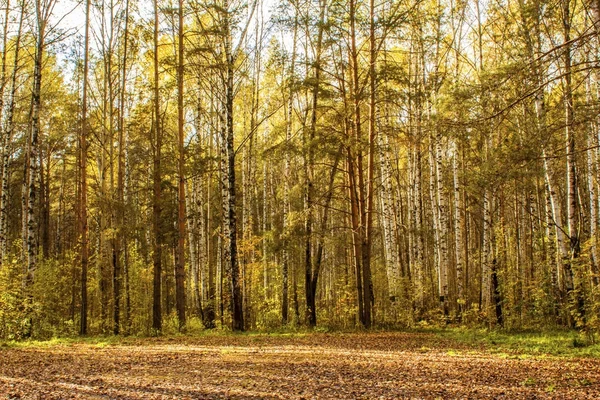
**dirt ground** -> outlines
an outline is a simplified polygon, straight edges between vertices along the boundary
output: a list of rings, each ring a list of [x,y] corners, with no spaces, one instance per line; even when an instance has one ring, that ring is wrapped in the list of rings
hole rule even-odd
[[[493,354],[486,350],[444,340],[431,334],[411,333],[364,333],[360,334],[318,334],[292,337],[263,335],[219,336],[167,339],[142,339],[115,345],[93,344],[75,344],[17,348],[11,347],[0,348],[0,399],[272,399],[322,399],[477,398],[537,399],[542,398],[583,399],[600,398],[600,360],[544,357],[526,357]]]

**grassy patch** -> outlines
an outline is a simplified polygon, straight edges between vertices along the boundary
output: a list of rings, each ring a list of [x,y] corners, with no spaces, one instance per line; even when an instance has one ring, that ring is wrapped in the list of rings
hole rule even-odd
[[[109,346],[133,344],[140,342],[140,338],[134,337],[104,336],[94,336],[86,337],[53,338],[46,340],[32,340],[8,341],[0,342],[0,348],[38,348],[49,348],[59,346],[72,346],[80,344],[92,345],[100,348]]]
[[[590,342],[589,338],[574,331],[567,330],[515,332],[467,328],[421,328],[423,329],[403,331],[402,334],[415,334],[415,351],[424,353],[441,349],[453,357],[481,351],[489,352],[501,358],[516,359],[541,358],[549,356],[554,357],[581,357],[600,358],[600,344]],[[299,339],[311,343],[311,336],[318,337],[342,337],[348,334],[362,336],[367,336],[371,333],[383,333],[387,331],[334,331],[326,333],[301,329],[288,329],[269,331],[253,331],[240,333],[217,329],[211,330],[202,330],[185,333],[166,334],[162,336],[101,336],[58,338],[46,340],[33,340],[0,342],[0,349],[5,348],[47,348],[55,346],[63,346],[88,345],[100,348],[119,345],[126,346],[172,343],[189,343],[202,338],[218,342],[220,337],[230,345],[240,342],[248,344],[268,342],[275,346],[280,342],[285,344],[287,339]]]
[[[588,338],[575,331],[567,330],[528,332],[510,332],[498,330],[493,330],[458,328],[449,328],[430,331],[438,336],[475,347],[482,347],[490,352],[506,356],[512,356],[519,355],[521,359],[525,356],[542,356],[547,355],[563,357],[587,357],[600,358],[600,344],[591,342]]]

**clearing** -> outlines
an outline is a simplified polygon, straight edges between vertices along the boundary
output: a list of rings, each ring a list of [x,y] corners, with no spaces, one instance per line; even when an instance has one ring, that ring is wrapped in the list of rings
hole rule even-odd
[[[507,350],[503,352],[482,342],[463,341],[435,333],[394,332],[390,333],[311,334],[305,335],[212,335],[140,339],[101,339],[13,344],[0,347],[0,398],[15,399],[254,399],[270,398],[291,399],[333,398],[349,399],[444,398],[556,398],[583,399],[600,398],[600,358],[575,356],[561,357]]]

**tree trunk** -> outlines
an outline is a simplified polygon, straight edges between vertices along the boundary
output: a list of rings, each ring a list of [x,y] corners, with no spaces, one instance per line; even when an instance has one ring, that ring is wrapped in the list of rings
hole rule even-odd
[[[371,211],[373,202],[372,181],[372,166],[371,157],[373,153],[372,148],[374,144],[374,130],[369,133],[369,150],[368,181],[365,183],[363,156],[363,152],[360,146],[362,140],[361,107],[361,95],[359,71],[356,24],[356,0],[350,0],[349,10],[350,26],[350,54],[352,70],[352,88],[354,129],[356,148],[355,174],[356,200],[356,211],[359,217],[358,230],[358,239],[361,247],[360,256],[360,266],[362,274],[362,298],[364,303],[361,318],[361,324],[366,328],[370,328],[372,323],[372,312],[373,300],[370,259],[371,251],[370,233],[372,221]]]
[[[290,62],[289,79],[289,89],[287,109],[286,132],[285,141],[286,144],[284,166],[283,209],[283,223],[282,232],[283,236],[282,263],[282,307],[281,311],[282,319],[282,325],[288,324],[288,278],[290,242],[288,239],[289,235],[289,216],[290,210],[289,187],[291,179],[290,162],[290,153],[293,124],[293,118],[295,74],[295,65],[297,42],[298,20],[298,5],[294,4],[295,9],[291,58]]]
[[[228,221],[229,235],[229,266],[231,277],[232,315],[232,329],[235,331],[244,331],[243,303],[237,249],[237,226],[236,203],[236,191],[235,158],[236,154],[234,144],[234,131],[233,126],[234,118],[233,114],[234,88],[234,77],[235,61],[232,46],[232,34],[230,23],[230,15],[229,0],[224,0],[224,20],[226,71],[225,112],[225,142],[227,157]]]
[[[440,305],[445,317],[448,316],[448,268],[449,261],[448,240],[448,223],[447,200],[447,189],[443,182],[442,159],[442,148],[441,144],[442,138],[441,132],[438,127],[438,131],[435,140],[435,172],[437,183],[437,200],[439,220],[438,222],[439,232],[439,283]]]
[[[485,313],[487,313],[491,304],[492,296],[491,288],[492,260],[492,251],[491,240],[492,230],[490,194],[488,189],[485,189],[483,193],[483,232],[481,272],[481,296],[480,300],[481,308]]]
[[[379,165],[381,176],[381,217],[383,232],[384,250],[386,270],[388,282],[388,294],[391,302],[394,304],[399,301],[400,289],[400,280],[401,272],[399,266],[399,248],[395,228],[396,224],[395,219],[393,193],[392,182],[393,184],[392,168],[390,162],[391,153],[387,137],[378,134],[379,160]]]
[[[9,167],[10,153],[9,148],[12,142],[15,128],[14,118],[18,85],[17,81],[19,69],[21,42],[21,35],[25,13],[24,6],[24,2],[22,2],[20,11],[19,22],[15,44],[13,67],[11,78],[11,82],[9,95],[10,95],[7,111],[7,115],[2,138],[2,161],[2,174],[0,188],[1,188],[0,203],[0,267],[7,256],[8,248],[8,228],[9,182]]]
[[[464,205],[462,204],[461,189],[459,174],[459,157],[458,140],[455,138],[453,145],[453,175],[454,197],[454,228],[455,250],[456,281],[457,287],[457,301],[459,316],[460,319],[465,308],[465,300],[463,272],[464,265],[463,248],[462,244],[464,220],[463,213]]]
[[[185,226],[186,216],[185,207],[186,203],[185,194],[185,163],[184,140],[185,136],[184,125],[184,102],[183,98],[184,82],[184,25],[183,0],[178,0],[178,19],[177,86],[178,133],[178,218],[177,223],[178,233],[177,252],[178,254],[175,275],[176,275],[176,305],[180,331],[184,328],[186,323],[185,307],[186,305],[185,290]]]
[[[1,268],[6,254],[7,242],[7,230],[5,229],[8,182],[9,155],[10,156],[8,147],[11,140],[9,137],[10,122],[5,125],[0,120],[0,155],[2,180],[0,186],[0,266]],[[4,20],[2,44],[2,65],[0,73],[0,114],[4,113],[4,94],[6,86],[7,76],[6,77],[8,31],[10,11],[10,1],[6,0],[6,4]],[[13,84],[16,79],[18,60],[18,54],[20,45],[21,27],[22,22],[20,22],[19,31],[16,38],[15,63],[12,80]],[[9,104],[9,109],[15,105],[11,95],[11,104]],[[22,21],[23,10],[21,16],[20,21]]]
[[[88,76],[89,64],[89,24],[90,0],[86,0],[85,11],[84,63],[83,68],[82,114],[79,153],[80,203],[79,228],[79,232],[81,243],[81,250],[80,254],[81,260],[81,299],[80,322],[79,333],[83,335],[87,334],[88,301],[87,290],[88,260],[89,259],[88,238],[87,203],[87,134],[88,130],[87,111]]]
[[[153,111],[154,117],[153,126],[154,140],[152,144],[153,148],[153,201],[152,205],[153,211],[153,231],[154,235],[153,242],[153,321],[152,327],[157,332],[162,331],[161,290],[162,260],[162,236],[161,217],[162,213],[161,194],[161,161],[162,139],[161,119],[160,115],[159,78],[158,41],[159,18],[158,1],[154,0],[154,28],[153,49],[154,53],[153,66],[154,71],[153,94]]]
[[[118,224],[115,241],[115,265],[118,266],[121,261],[120,253],[123,252],[122,273],[123,277],[117,276],[114,283],[115,284],[114,299],[115,304],[114,317],[114,326],[113,333],[119,334],[120,289],[123,278],[125,281],[126,298],[125,315],[125,331],[129,334],[130,314],[130,310],[128,305],[129,295],[129,280],[128,252],[127,248],[128,244],[126,217],[127,219],[125,192],[126,157],[127,147],[125,129],[125,98],[127,87],[127,66],[129,31],[129,0],[125,0],[125,19],[123,43],[123,52],[121,64],[121,82],[119,104],[119,117],[118,128],[119,132],[118,145],[117,192],[118,216]]]
[[[564,276],[567,299],[569,298],[574,288],[574,279],[573,266],[579,257],[580,251],[578,193],[577,186],[576,163],[576,147],[574,129],[574,115],[571,68],[571,61],[570,26],[571,22],[570,7],[571,0],[562,0],[563,4],[563,15],[564,43],[566,43],[564,50],[564,96],[565,118],[566,159],[567,175],[567,199],[568,221],[568,233],[570,241],[570,256],[568,261],[564,263]],[[582,306],[578,311],[583,311]]]

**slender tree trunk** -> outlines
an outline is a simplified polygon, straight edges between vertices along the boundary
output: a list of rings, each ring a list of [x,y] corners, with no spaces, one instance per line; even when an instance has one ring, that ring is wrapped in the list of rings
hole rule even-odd
[[[360,221],[358,225],[361,251],[362,289],[363,293],[362,298],[364,303],[361,318],[361,322],[364,327],[370,328],[372,323],[372,313],[373,299],[370,263],[370,255],[371,249],[369,236],[372,219],[369,215],[372,208],[372,189],[371,168],[373,164],[369,161],[367,182],[365,182],[363,156],[363,152],[360,146],[362,140],[361,103],[358,55],[356,24],[356,0],[350,0],[349,12],[350,16],[350,40],[351,44],[350,55],[352,68],[353,110],[356,150],[356,169],[357,207],[358,216]],[[369,136],[369,150],[372,155],[371,149],[374,144],[374,130]]]
[[[481,272],[481,298],[480,300],[481,308],[484,312],[488,312],[491,304],[492,296],[491,288],[492,260],[491,232],[492,228],[491,217],[491,207],[490,194],[488,189],[485,189],[483,195],[483,232]]]
[[[391,157],[391,153],[387,139],[382,135],[378,135],[379,159],[381,178],[381,202],[382,206],[381,213],[383,232],[385,262],[388,281],[388,293],[391,301],[395,304],[399,300],[400,290],[400,280],[401,272],[399,266],[399,249],[395,227],[396,226],[395,219],[392,182],[393,178],[389,158]]]
[[[329,178],[328,190],[325,199],[323,215],[319,232],[318,234],[314,266],[311,272],[309,289],[306,294],[308,325],[315,328],[317,322],[316,305],[316,295],[318,284],[318,280],[321,272],[325,242],[325,234],[329,219],[330,207],[334,192],[334,187],[335,179],[338,167],[343,151],[343,147],[340,147],[335,159],[334,164],[331,170]]]
[[[598,221],[598,198],[597,185],[594,179],[597,174],[597,150],[594,148],[596,144],[594,139],[596,127],[596,121],[590,121],[589,126],[590,132],[587,136],[587,149],[586,153],[587,165],[587,177],[589,200],[589,228],[591,245],[590,246],[590,264],[592,276],[595,276],[598,266],[598,237],[597,233]],[[591,75],[586,79],[586,95],[588,104],[593,104]],[[592,285],[596,286],[597,277],[592,277]]]
[[[464,205],[462,203],[460,178],[459,177],[459,157],[458,140],[455,138],[453,145],[453,175],[454,197],[454,228],[455,250],[456,279],[457,287],[457,301],[459,316],[460,319],[464,310],[465,302],[463,271],[464,265],[463,248],[462,244],[463,236],[464,219],[463,214]]]
[[[268,175],[269,159],[265,159],[263,162],[262,181],[262,230],[263,234],[262,247],[263,286],[265,302],[270,299],[269,261],[268,253],[269,249],[269,239],[267,233],[269,218]],[[263,136],[265,145],[268,143],[267,132],[266,129]]]
[[[79,158],[80,198],[79,232],[81,243],[81,299],[80,322],[79,334],[83,335],[87,334],[88,301],[87,290],[88,261],[89,257],[88,240],[87,203],[87,134],[88,130],[87,111],[88,76],[89,66],[89,22],[90,0],[86,0],[85,7],[85,24],[83,77],[82,110],[81,130],[79,148],[80,153]]]
[[[185,294],[185,224],[186,218],[185,207],[186,203],[185,194],[185,158],[184,139],[185,135],[184,126],[184,101],[183,97],[184,83],[184,23],[183,0],[178,0],[178,19],[177,86],[178,131],[178,219],[177,223],[178,233],[177,252],[178,254],[175,274],[176,276],[176,305],[180,331],[184,328],[186,323],[185,307],[186,303]]]
[[[347,149],[347,161],[348,183],[350,202],[350,214],[352,234],[353,252],[355,270],[358,308],[358,315],[360,323],[364,325],[363,321],[364,315],[364,298],[362,272],[362,254],[361,237],[359,231],[360,224],[356,177],[355,165],[353,164],[354,158],[349,147]]]
[[[449,314],[448,305],[448,276],[449,262],[448,239],[448,223],[447,200],[447,190],[443,181],[442,160],[443,159],[441,142],[442,138],[441,132],[438,127],[438,131],[435,140],[435,172],[437,184],[437,200],[439,220],[439,237],[439,283],[440,305],[445,316]]]
[[[119,115],[118,128],[119,132],[118,145],[117,190],[118,218],[118,225],[116,235],[116,247],[115,249],[116,263],[121,263],[121,252],[123,253],[122,270],[122,277],[117,277],[115,284],[115,298],[114,327],[113,332],[118,334],[119,330],[120,289],[122,280],[125,280],[126,298],[126,304],[129,295],[128,291],[129,287],[128,281],[128,243],[126,217],[127,219],[125,192],[125,155],[127,148],[125,129],[125,99],[127,88],[127,69],[129,30],[129,0],[125,0],[125,22],[123,35],[123,51],[121,65],[121,82],[119,104]],[[129,333],[130,316],[127,304],[125,310],[125,332]]]
[[[162,331],[161,290],[162,260],[162,237],[161,218],[162,214],[161,191],[161,165],[162,133],[160,111],[159,82],[158,34],[159,26],[159,12],[157,0],[154,0],[154,30],[153,47],[154,52],[153,67],[154,71],[153,94],[154,112],[153,131],[154,134],[153,149],[153,231],[154,235],[153,246],[153,329],[158,332]]]
[[[321,81],[321,64],[325,16],[327,5],[327,0],[319,0],[319,19],[315,52],[315,57],[313,71],[313,86],[311,96],[311,113],[308,152],[305,169],[306,173],[306,211],[305,232],[306,236],[305,249],[305,287],[306,309],[306,317],[309,327],[316,327],[316,288],[321,263],[322,251],[322,240],[319,241],[316,258],[313,260],[313,240],[312,236],[314,212],[313,208],[314,188],[314,152],[313,148],[317,127],[317,115],[319,103],[319,93]]]
[[[228,202],[229,246],[228,250],[231,276],[232,316],[232,329],[235,331],[244,331],[243,300],[241,288],[240,275],[237,251],[237,231],[236,198],[235,159],[236,154],[234,144],[233,114],[234,88],[234,78],[235,60],[232,47],[232,34],[230,23],[230,12],[229,0],[225,0],[223,8],[224,10],[224,22],[226,70],[225,113],[225,128],[226,132],[225,143],[227,154]]]
[[[105,142],[108,146],[108,157],[109,191],[106,195],[107,202],[108,228],[107,247],[110,269],[109,274],[111,275],[107,282],[110,280],[112,284],[112,312],[113,310],[112,331],[117,336],[120,332],[120,306],[121,276],[120,247],[119,238],[116,232],[119,228],[116,223],[118,217],[116,204],[119,202],[119,197],[118,190],[115,190],[115,139],[114,135],[115,131],[115,122],[120,126],[119,120],[115,121],[116,117],[115,94],[115,76],[119,76],[113,72],[114,59],[113,58],[115,35],[115,3],[111,0],[108,6],[109,10],[107,55],[105,55],[106,65],[106,74],[105,81],[107,85],[107,97],[106,102],[108,122],[108,134]],[[108,289],[107,291],[107,307],[108,305]]]
[[[431,206],[431,212],[433,236],[433,247],[432,251],[434,268],[437,276],[437,289],[432,281],[433,291],[432,295],[435,295],[435,288],[438,292],[438,296],[443,295],[440,291],[442,285],[441,283],[442,277],[440,261],[440,235],[439,212],[437,192],[436,183],[437,183],[436,174],[436,166],[434,150],[433,138],[430,134],[429,140],[428,153],[429,175],[429,198]]]
[[[6,218],[6,209],[7,193],[8,187],[5,188],[5,175],[8,176],[9,160],[10,155],[8,147],[11,140],[8,135],[10,127],[9,122],[5,125],[0,120],[0,149],[2,181],[0,185],[0,267],[2,266],[6,253],[7,232],[4,227]],[[8,51],[7,47],[10,10],[10,0],[6,0],[3,31],[1,64],[0,77],[0,116],[4,111],[5,90],[7,81],[7,55]],[[20,45],[21,27],[20,25],[18,35],[16,38],[16,46],[12,81],[16,80],[17,69],[19,59],[18,54]],[[22,21],[23,10],[22,10],[20,21]],[[6,182],[7,187],[9,182]]]
[[[222,325],[224,318],[224,306],[225,296],[223,292],[224,271],[230,264],[230,247],[229,243],[230,237],[229,230],[230,226],[228,209],[229,205],[228,180],[228,162],[226,144],[226,120],[225,109],[220,109],[220,117],[221,119],[219,128],[220,136],[218,145],[220,153],[219,164],[220,169],[221,209],[221,225],[220,246],[219,244],[220,253],[217,277],[217,284],[218,312]]]
[[[369,154],[367,171],[366,193],[365,226],[365,251],[362,257],[365,257],[363,266],[365,283],[364,282],[365,295],[369,308],[365,310],[365,326],[370,328],[373,323],[374,315],[374,293],[372,280],[371,261],[373,234],[374,197],[374,189],[375,149],[377,133],[376,118],[377,120],[376,93],[376,72],[377,54],[375,32],[376,32],[375,19],[375,0],[370,0],[369,7],[370,28],[369,39],[369,125],[368,148]]]
[[[293,34],[292,51],[290,62],[289,79],[289,94],[287,107],[286,136],[286,145],[284,167],[284,181],[283,228],[282,273],[282,308],[281,312],[283,325],[288,324],[288,280],[289,258],[289,249],[290,243],[288,239],[289,235],[289,218],[290,208],[289,187],[291,179],[290,160],[290,153],[293,124],[294,91],[295,79],[295,68],[297,41],[298,21],[298,5],[292,3],[295,9]]]
[[[5,96],[4,96],[7,80],[7,55],[8,51],[7,47],[8,39],[8,32],[10,12],[10,0],[6,0],[5,7],[4,20],[3,22],[2,53],[0,61],[1,65],[0,70],[0,112],[4,112],[4,104]],[[17,41],[21,39],[17,37]]]
[[[37,0],[35,4],[36,26],[36,44],[35,51],[31,108],[29,149],[27,161],[26,214],[26,268],[23,283],[26,299],[25,311],[27,316],[27,323],[24,336],[29,337],[32,333],[32,317],[33,297],[32,288],[37,267],[38,246],[37,229],[38,222],[35,211],[36,201],[38,190],[37,186],[39,177],[39,149],[41,94],[42,73],[45,45],[46,26],[49,16],[45,7]]]
[[[570,241],[570,245],[569,260],[564,263],[564,281],[568,300],[574,288],[574,277],[573,266],[578,258],[580,253],[579,220],[579,211],[576,168],[576,147],[574,129],[574,113],[571,68],[571,58],[570,29],[571,25],[570,0],[562,0],[563,6],[563,15],[564,43],[566,43],[564,50],[564,96],[565,118],[566,159],[567,175],[567,200],[568,222],[568,233]],[[583,307],[579,307],[579,311],[583,311]]]
[[[9,176],[10,147],[14,133],[15,127],[14,118],[16,103],[16,96],[18,88],[17,78],[20,68],[21,35],[25,13],[25,4],[22,0],[21,5],[17,35],[15,41],[15,46],[12,72],[6,121],[4,128],[2,140],[2,161],[2,168],[0,204],[0,267],[7,256],[8,248],[8,216],[9,194]]]

